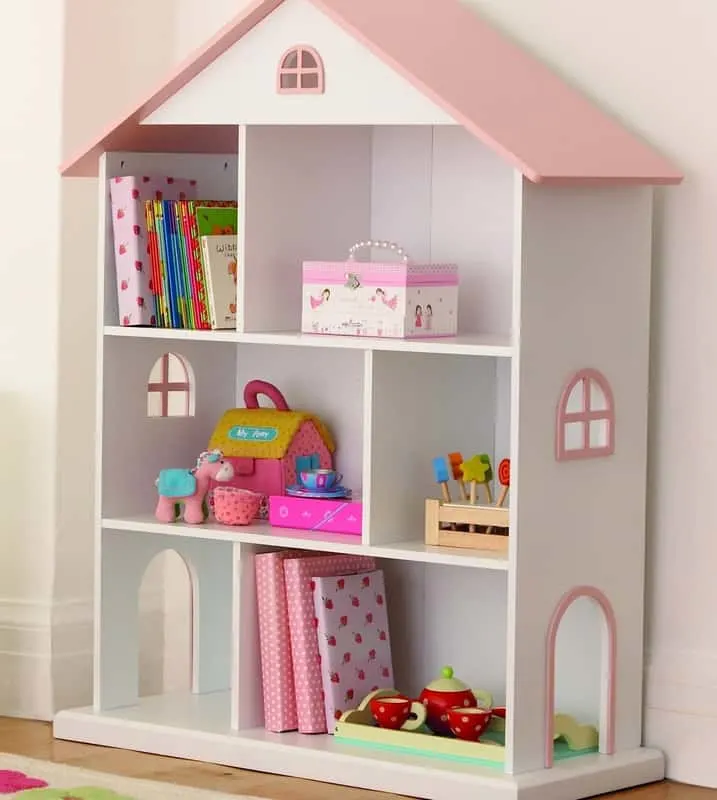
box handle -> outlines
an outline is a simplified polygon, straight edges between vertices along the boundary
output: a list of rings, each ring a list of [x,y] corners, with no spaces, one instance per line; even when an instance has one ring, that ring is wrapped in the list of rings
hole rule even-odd
[[[397,254],[407,264],[410,258],[401,246],[394,242],[374,240],[359,241],[349,249],[349,261],[353,261],[358,250],[366,248],[377,248],[389,250]]]
[[[286,411],[290,410],[286,400],[278,388],[272,384],[268,382],[260,380],[253,380],[246,384],[244,391],[244,400],[246,409],[255,409],[259,408],[258,395],[262,394],[268,397],[274,404],[277,410]]]

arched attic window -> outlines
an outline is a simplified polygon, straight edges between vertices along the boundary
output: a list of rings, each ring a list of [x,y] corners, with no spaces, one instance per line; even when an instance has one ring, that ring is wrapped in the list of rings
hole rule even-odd
[[[604,457],[613,454],[615,443],[615,413],[613,392],[606,378],[596,369],[583,369],[574,374],[564,387],[559,403],[556,425],[556,460],[567,460]]]
[[[314,48],[304,45],[297,45],[288,50],[282,57],[279,63],[277,78],[277,89],[279,93],[286,94],[304,93],[309,94],[323,94],[325,85],[325,74],[323,62],[319,54]]]
[[[186,359],[176,353],[164,353],[155,363],[150,373],[147,389],[147,413],[149,417],[158,418],[194,416],[195,406],[194,375],[190,364]]]

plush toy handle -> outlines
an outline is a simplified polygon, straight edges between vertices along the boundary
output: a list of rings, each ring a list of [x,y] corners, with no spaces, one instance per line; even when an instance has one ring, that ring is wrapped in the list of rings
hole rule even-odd
[[[244,400],[246,409],[255,409],[259,408],[258,395],[262,394],[268,397],[274,404],[277,410],[286,411],[290,410],[286,400],[278,388],[269,382],[258,380],[253,380],[246,384],[244,391]]]

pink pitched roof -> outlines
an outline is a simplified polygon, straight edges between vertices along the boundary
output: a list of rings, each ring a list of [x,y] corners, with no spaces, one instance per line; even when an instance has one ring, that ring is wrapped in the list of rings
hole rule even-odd
[[[638,137],[586,99],[543,64],[482,20],[477,14],[455,0],[309,0],[452,117],[532,181],[559,184],[616,183],[675,184],[683,177],[673,164]],[[142,126],[138,124],[282,4],[283,0],[257,0],[233,19],[218,34],[177,69],[163,85],[62,167],[63,174],[73,176],[96,176],[99,156],[105,150],[229,153],[237,148],[236,126]]]

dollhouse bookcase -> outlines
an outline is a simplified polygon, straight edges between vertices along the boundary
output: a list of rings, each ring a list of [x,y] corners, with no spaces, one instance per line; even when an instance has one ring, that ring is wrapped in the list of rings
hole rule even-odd
[[[66,177],[98,177],[100,204],[96,522],[96,635],[93,706],[57,714],[57,737],[429,798],[571,800],[662,778],[663,754],[642,746],[643,603],[652,201],[654,186],[680,183],[680,173],[660,155],[455,0],[259,0],[224,28],[148,98],[62,168]],[[253,555],[286,548],[374,555],[387,573],[397,681],[415,696],[448,663],[470,685],[487,689],[507,708],[505,762],[498,768],[350,744],[328,735],[270,734],[263,727]],[[241,405],[243,386],[256,377],[278,384],[293,407],[313,411],[329,424],[336,440],[338,468],[364,501],[363,533],[360,537],[250,526],[163,524],[154,520],[155,478],[162,467],[193,464],[224,410]],[[237,330],[197,331],[119,325],[108,181],[116,176],[145,174],[194,178],[200,197],[239,201]],[[368,239],[396,240],[416,262],[456,263],[460,271],[457,337],[414,340],[300,334],[302,260],[341,260],[355,242]],[[424,545],[424,500],[439,495],[430,467],[433,456],[455,450],[512,459],[508,553]],[[164,550],[176,550],[189,567],[194,595],[192,692],[138,697],[137,593],[148,563]],[[553,762],[553,717],[558,709],[600,729],[599,752]]]

